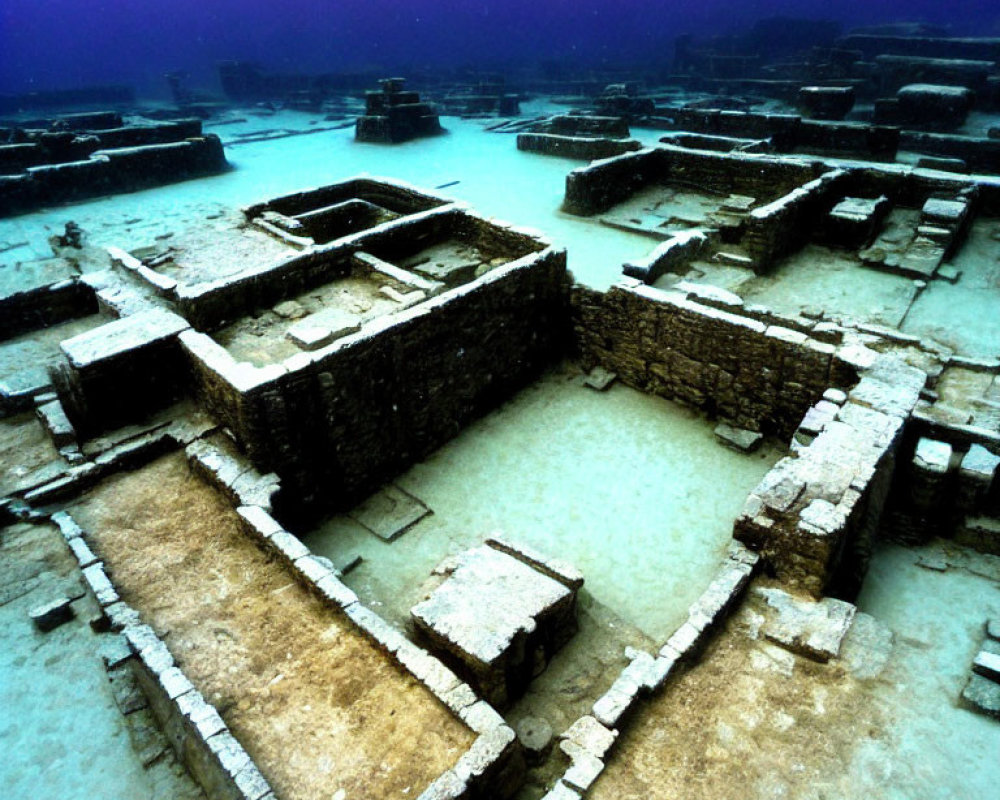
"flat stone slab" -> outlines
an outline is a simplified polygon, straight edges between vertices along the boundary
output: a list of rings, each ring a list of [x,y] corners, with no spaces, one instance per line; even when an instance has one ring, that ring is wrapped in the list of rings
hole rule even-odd
[[[1000,684],[977,674],[973,674],[962,693],[962,699],[970,708],[981,713],[1000,719]]]
[[[721,423],[715,428],[714,433],[717,439],[730,448],[747,453],[752,452],[758,448],[763,440],[763,435],[759,432],[752,431],[735,427],[726,423]]]
[[[616,380],[617,374],[607,370],[600,366],[595,366],[584,379],[584,385],[598,391],[605,391]]]
[[[799,599],[777,588],[760,588],[754,592],[766,601],[769,608],[761,630],[766,638],[779,644],[793,652],[824,662],[839,655],[842,642],[850,627],[857,610],[854,605],[829,597],[817,602]]]
[[[967,206],[963,201],[931,198],[924,205],[921,212],[923,219],[951,225],[957,224],[967,212]]]
[[[130,351],[142,349],[174,337],[190,327],[184,319],[173,313],[158,308],[122,318],[98,327],[61,343],[61,348],[73,366],[79,369],[114,358]]]
[[[978,653],[973,663],[973,671],[977,674],[996,682],[1000,682],[1000,655],[984,649]]]
[[[454,647],[467,661],[486,666],[492,665],[504,658],[520,635],[533,633],[537,626],[536,618],[553,606],[568,599],[573,593],[568,587],[532,568],[516,558],[487,546],[481,546],[465,552],[457,558],[457,567],[429,598],[413,607],[411,615],[418,626]]]
[[[852,220],[867,220],[874,216],[886,204],[886,199],[882,197],[873,199],[852,197],[846,197],[834,206],[830,213],[831,216]]]
[[[396,485],[389,485],[372,496],[347,515],[372,533],[385,541],[393,541],[421,520],[433,512],[419,500]]]
[[[74,614],[70,599],[66,597],[59,597],[43,605],[33,608],[28,614],[37,629],[42,632],[48,632],[73,619]]]

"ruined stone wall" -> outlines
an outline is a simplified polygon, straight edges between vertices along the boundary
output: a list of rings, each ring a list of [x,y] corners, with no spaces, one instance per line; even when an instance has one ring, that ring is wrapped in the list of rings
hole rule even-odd
[[[746,219],[746,231],[741,243],[754,263],[754,270],[759,273],[766,272],[782,257],[801,248],[817,225],[822,214],[830,209],[843,195],[843,190],[847,182],[847,173],[841,170],[834,170],[794,190],[787,195],[769,204],[752,210]]]
[[[381,178],[377,180],[360,178],[297,192],[246,207],[243,212],[248,221],[269,209],[285,215],[292,216],[353,199],[365,200],[400,214],[411,214],[445,204],[445,199],[419,191],[407,185]]]
[[[643,147],[637,139],[615,139],[602,137],[561,135],[540,133],[520,133],[517,138],[518,150],[576,159],[591,160],[608,158],[639,150]]]
[[[733,193],[746,195],[762,200],[775,199],[818,177],[825,170],[821,164],[804,161],[790,161],[751,155],[688,150],[680,147],[663,146],[621,156],[575,170],[567,176],[564,210],[577,215],[589,215],[601,212],[627,199],[645,186],[656,184],[677,184],[724,196]]]
[[[330,247],[304,253],[251,272],[211,283],[177,287],[173,295],[178,310],[196,329],[204,331],[212,330],[257,308],[270,305],[346,274],[351,270],[351,248]]]
[[[93,289],[77,280],[70,279],[51,285],[13,294],[0,298],[0,340],[9,339],[27,332],[51,326],[70,319],[97,313],[98,305]]]
[[[901,149],[928,155],[962,159],[971,172],[994,174],[1000,173],[1000,140],[994,139],[947,134],[912,131],[904,131],[901,136]]]
[[[185,141],[95,152],[88,159],[60,164],[31,167],[26,173],[0,177],[0,217],[25,212],[41,206],[119,192],[130,191],[221,171],[227,166],[220,138],[211,134]]]
[[[859,588],[883,511],[905,425],[925,384],[926,374],[894,358],[874,357],[861,380],[847,394],[820,401],[811,408],[795,433],[792,455],[780,460],[751,493],[734,527],[734,537],[760,552],[769,568],[783,582],[820,596],[831,591],[850,596]]]
[[[605,293],[581,287],[573,288],[572,319],[576,345],[584,368],[600,365],[616,373],[623,382],[642,391],[663,396],[706,410],[740,427],[790,437],[807,409],[832,385],[847,376],[835,374],[834,347],[807,337],[802,333],[697,303],[680,293],[666,292],[636,284],[621,283]]]
[[[566,305],[565,252],[551,250],[493,271],[478,281],[453,290],[405,312],[375,321],[371,326],[314,355],[303,354],[299,363],[248,372],[244,380],[218,347],[201,334],[182,334],[181,341],[191,355],[199,397],[233,432],[259,469],[278,472],[291,493],[305,501],[330,506],[346,505],[456,435],[465,424],[511,394],[563,352]]]

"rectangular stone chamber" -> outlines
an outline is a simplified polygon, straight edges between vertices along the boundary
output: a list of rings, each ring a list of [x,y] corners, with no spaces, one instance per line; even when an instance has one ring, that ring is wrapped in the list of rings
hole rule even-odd
[[[249,206],[243,210],[244,217],[254,225],[296,246],[327,243],[341,237],[360,232],[376,225],[447,204],[447,200],[397,181],[381,178],[353,178],[333,184],[293,193]]]

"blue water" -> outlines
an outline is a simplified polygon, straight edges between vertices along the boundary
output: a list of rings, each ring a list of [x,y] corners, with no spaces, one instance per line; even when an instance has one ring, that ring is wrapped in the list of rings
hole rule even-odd
[[[532,65],[542,61],[567,61],[581,66],[636,65],[668,68],[675,36],[688,32],[700,36],[730,32],[760,18],[778,15],[834,20],[848,27],[906,20],[947,26],[952,34],[1000,35],[1000,4],[994,0],[839,0],[835,4],[822,0],[684,0],[673,2],[641,0],[261,0],[1,0],[0,5],[0,94],[108,83],[130,84],[142,94],[167,92],[161,76],[172,69],[189,72],[193,85],[211,87],[217,60],[251,59],[277,71],[403,70],[408,67]]]

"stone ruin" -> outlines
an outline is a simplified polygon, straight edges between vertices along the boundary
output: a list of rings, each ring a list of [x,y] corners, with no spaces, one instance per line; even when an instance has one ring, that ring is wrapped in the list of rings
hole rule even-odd
[[[391,78],[380,81],[382,87],[380,91],[370,91],[366,93],[366,107],[364,115],[358,118],[356,125],[356,137],[358,141],[378,143],[398,143],[421,137],[437,135],[442,132],[437,112],[432,104],[420,101],[419,93],[404,90],[405,79]]]
[[[220,172],[228,168],[220,138],[213,134],[203,134],[201,120],[195,119],[126,125],[120,113],[108,111],[80,113],[39,120],[19,120],[0,126],[0,217],[23,213],[47,205],[83,199],[99,195],[130,191]]]
[[[254,675],[203,672],[186,646],[190,632],[134,574],[136,559],[159,567],[156,581],[172,580],[183,564],[159,564],[156,537],[138,527],[123,546],[114,518],[95,513],[94,495],[124,476],[158,476],[172,457],[189,483],[221,501],[229,540],[189,519],[185,560],[199,563],[198,577],[247,575],[246,603],[263,587],[292,600],[270,601],[267,612],[293,633],[312,614],[321,615],[321,651],[364,672],[335,714],[366,710],[364,723],[336,733],[334,748],[361,743],[357,762],[370,774],[403,751],[426,769],[404,787],[423,799],[513,797],[530,776],[532,792],[552,800],[601,797],[616,769],[645,768],[631,757],[668,694],[697,709],[705,700],[688,682],[750,629],[787,687],[826,666],[843,672],[869,618],[854,605],[879,541],[922,547],[942,536],[971,553],[1000,555],[1000,352],[981,353],[908,326],[922,297],[963,284],[963,254],[976,249],[995,260],[1000,201],[995,139],[960,132],[970,110],[990,108],[996,70],[967,63],[996,56],[990,41],[871,33],[847,35],[820,26],[796,29],[815,46],[808,60],[771,66],[745,41],[731,54],[687,46],[679,81],[719,99],[753,91],[780,95],[801,114],[660,103],[633,86],[601,98],[614,115],[572,113],[496,125],[518,135],[518,149],[594,161],[567,174],[562,210],[573,222],[647,240],[647,254],[620,260],[621,277],[603,289],[574,282],[563,250],[538,233],[496,221],[431,190],[366,175],[255,202],[206,238],[177,236],[158,246],[109,248],[106,268],[82,271],[64,254],[24,263],[25,279],[0,293],[0,339],[37,338],[38,354],[0,381],[0,416],[35,413],[60,461],[27,474],[0,502],[0,519],[54,526],[80,570],[96,612],[92,625],[122,634],[122,649],[108,668],[129,672],[177,753],[208,796],[272,800],[322,772],[266,750],[248,744],[268,720],[210,694],[244,697]],[[691,408],[711,420],[717,439],[746,459],[766,441],[781,450],[726,525],[728,542],[710,579],[667,634],[627,648],[595,692],[562,700],[574,713],[555,740],[534,715],[517,719],[548,673],[590,646],[577,630],[591,576],[516,541],[516,529],[455,546],[421,587],[400,587],[410,618],[399,625],[381,598],[348,578],[352,565],[321,557],[306,532],[328,515],[346,515],[397,554],[431,525],[437,513],[397,480],[567,357],[582,370],[580,384],[603,392],[614,383]],[[357,139],[390,143],[441,130],[433,108],[393,79],[368,96]],[[7,158],[65,158],[85,136],[169,136],[196,130],[179,122],[132,134],[115,118],[99,115],[50,126]],[[988,716],[1000,715],[995,619],[978,636],[953,701]],[[796,296],[799,279],[833,262],[847,296],[890,284],[904,299],[892,318],[858,318],[838,309],[836,291]],[[386,703],[366,694],[382,680],[414,715],[451,742],[399,739]],[[34,608],[31,622],[39,632],[63,625],[76,613],[68,597]],[[318,695],[305,695],[317,729],[331,729]],[[659,129],[652,147],[631,138],[638,119]],[[761,25],[746,41],[772,43],[779,30]],[[253,554],[253,570],[231,554],[240,547]],[[81,245],[74,226],[59,247]],[[67,166],[106,158],[96,150]],[[207,597],[223,584],[196,584]],[[365,741],[367,729],[391,743]],[[927,556],[926,570],[948,569]]]

